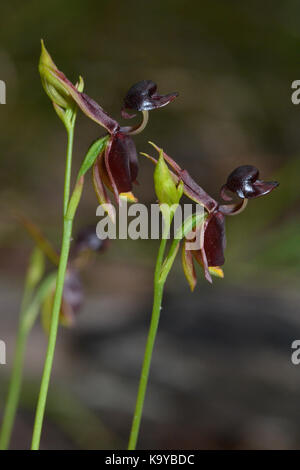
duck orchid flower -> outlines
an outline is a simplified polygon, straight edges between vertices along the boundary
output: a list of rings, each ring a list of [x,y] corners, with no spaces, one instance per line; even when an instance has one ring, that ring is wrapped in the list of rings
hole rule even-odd
[[[123,118],[135,117],[126,113],[125,108],[142,112],[142,120],[138,125],[123,127],[114,119],[95,101],[82,91],[80,87],[74,85],[56,66],[42,40],[42,51],[39,65],[39,69],[45,91],[53,102],[56,111],[62,113],[75,102],[84,114],[101,126],[107,131],[107,139],[93,166],[93,182],[100,204],[110,203],[107,193],[106,188],[112,191],[118,204],[120,197],[124,197],[132,201],[136,200],[132,193],[133,185],[137,181],[138,169],[138,162],[135,144],[131,136],[140,133],[146,126],[148,119],[148,111],[165,106],[177,97],[178,93],[163,95],[157,94],[157,86],[152,80],[142,80],[131,87],[125,97],[123,107],[121,111]]]
[[[220,204],[208,195],[193,179],[186,170],[184,170],[169,156],[160,148],[150,142],[158,152],[163,152],[164,159],[171,167],[171,174],[174,180],[177,184],[182,181],[184,194],[194,201],[203,206],[205,210],[205,217],[203,223],[194,228],[193,232],[186,237],[183,243],[182,254],[182,263],[184,272],[192,290],[194,290],[197,282],[194,261],[195,260],[202,266],[206,280],[212,284],[212,275],[223,278],[224,274],[221,267],[225,262],[225,258],[224,254],[226,245],[225,216],[236,215],[242,212],[245,208],[249,199],[256,198],[268,194],[280,184],[274,181],[266,182],[258,179],[259,175],[258,169],[250,165],[246,165],[238,167],[228,176],[226,184],[221,187],[221,196],[226,202],[233,198],[227,195],[227,191],[234,193],[243,201],[231,204]],[[189,246],[193,240],[198,240],[199,246],[195,249],[190,249]],[[147,154],[142,154],[149,158],[157,165],[157,160]]]

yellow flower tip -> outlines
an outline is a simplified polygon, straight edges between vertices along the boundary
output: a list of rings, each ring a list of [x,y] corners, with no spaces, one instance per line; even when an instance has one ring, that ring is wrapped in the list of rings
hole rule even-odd
[[[130,202],[137,202],[138,200],[133,194],[132,192],[123,192],[125,193],[121,193],[120,192],[119,197],[122,199],[126,200]]]
[[[192,284],[190,282],[189,286],[190,284],[190,289],[193,294],[196,284],[197,283]]]
[[[209,267],[209,270],[210,274],[214,275],[215,276],[220,278],[224,278],[224,273],[222,269],[223,268],[217,267]]]
[[[41,52],[39,66],[41,67],[45,66],[49,68],[51,70],[57,70],[57,68],[52,58],[47,50],[43,39],[41,39]]]

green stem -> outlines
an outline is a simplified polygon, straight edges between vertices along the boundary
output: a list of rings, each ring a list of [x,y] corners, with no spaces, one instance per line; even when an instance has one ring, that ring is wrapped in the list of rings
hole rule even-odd
[[[71,168],[72,150],[73,146],[74,126],[75,118],[73,124],[68,131],[68,141],[65,184],[64,189],[64,212],[63,233],[61,251],[57,277],[51,321],[49,336],[48,345],[39,395],[36,412],[33,433],[31,449],[38,450],[39,448],[42,429],[47,397],[50,380],[54,357],[59,321],[59,317],[62,299],[64,283],[68,259],[70,247],[73,217],[68,217],[67,211],[69,203]]]
[[[160,277],[167,240],[167,235],[169,232],[171,220],[169,224],[165,224],[165,228],[158,252],[154,278],[154,294],[152,314],[150,326],[145,351],[143,364],[140,379],[138,392],[136,401],[136,405],[132,423],[132,425],[128,447],[128,450],[135,450],[138,438],[144,403],[147,387],[153,351],[155,341],[160,317],[161,306],[165,281],[166,279],[160,282]]]
[[[73,124],[73,126],[72,124],[68,130],[67,128],[68,134],[68,143],[67,147],[66,164],[65,172],[64,193],[64,205],[63,203],[64,211],[64,215],[66,215],[69,200],[70,192],[71,177],[72,155],[73,151],[74,131],[74,126],[75,120]]]

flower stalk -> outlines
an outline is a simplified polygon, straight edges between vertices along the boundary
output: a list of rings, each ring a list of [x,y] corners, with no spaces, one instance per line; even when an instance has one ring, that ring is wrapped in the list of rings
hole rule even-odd
[[[80,199],[81,191],[78,197],[73,197],[75,192],[78,191],[78,185],[75,186],[75,190],[70,200],[74,202],[70,211],[69,196],[70,190],[71,168],[72,156],[74,133],[74,129],[76,117],[76,111],[73,111],[72,119],[70,121],[70,126],[66,126],[68,135],[68,142],[67,149],[63,208],[64,212],[63,225],[63,234],[62,239],[61,252],[58,269],[56,286],[54,298],[48,344],[37,406],[33,431],[31,450],[38,450],[39,448],[45,410],[48,391],[52,369],[54,357],[57,336],[64,284],[69,254],[72,230],[73,219]]]
[[[170,229],[171,219],[169,223],[165,223],[164,231],[158,252],[154,277],[154,289],[153,306],[151,320],[144,356],[138,391],[135,408],[132,424],[128,447],[128,450],[135,450],[138,438],[144,404],[148,381],[154,346],[159,323],[164,287],[166,279],[167,278],[161,279],[161,274],[165,250],[166,249],[167,237]]]

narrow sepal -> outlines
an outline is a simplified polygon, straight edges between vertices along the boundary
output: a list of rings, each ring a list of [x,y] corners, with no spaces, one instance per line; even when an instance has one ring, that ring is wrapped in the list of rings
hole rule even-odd
[[[197,282],[196,274],[194,265],[192,251],[186,249],[186,241],[184,241],[182,248],[182,264],[184,273],[187,280],[189,284],[191,291],[193,292]]]
[[[182,180],[184,184],[184,188],[183,190],[184,194],[194,201],[205,207],[209,211],[207,212],[212,212],[219,204],[205,192],[192,178],[186,170],[182,170],[180,166],[169,156],[164,152],[163,153],[164,158],[174,171],[179,180]],[[159,152],[163,150],[152,142],[148,142]]]
[[[93,166],[93,183],[94,187],[98,200],[100,204],[104,209],[107,213],[113,222],[114,224],[115,222],[115,214],[113,210],[112,209],[112,205],[110,199],[108,198],[106,190],[104,186],[100,177],[98,165],[99,161],[102,157],[101,154],[96,161]]]
[[[206,280],[210,283],[212,283],[212,279],[210,273],[207,258],[204,249],[200,249],[202,250],[193,251],[193,256],[196,260],[202,267],[204,272],[204,276]]]
[[[86,94],[78,90],[64,74],[57,67],[42,42],[42,51],[39,64],[39,70],[44,88],[51,100],[61,107],[65,109],[71,106],[73,101],[77,104],[80,109],[90,118],[105,128],[106,128],[109,133],[114,133],[119,129],[119,124],[104,111],[101,106]]]

